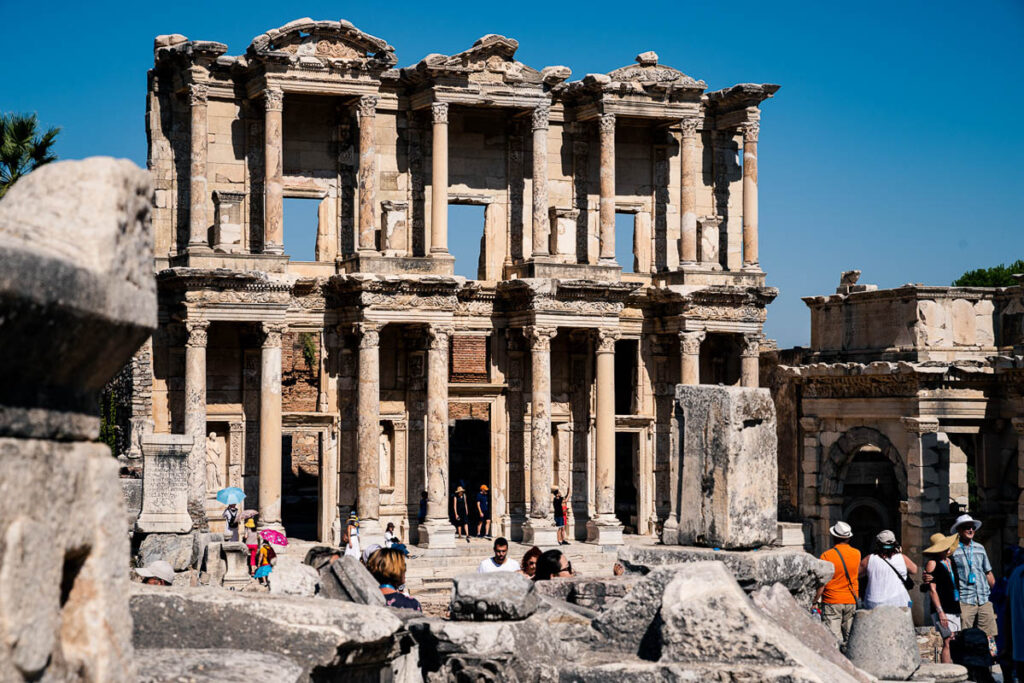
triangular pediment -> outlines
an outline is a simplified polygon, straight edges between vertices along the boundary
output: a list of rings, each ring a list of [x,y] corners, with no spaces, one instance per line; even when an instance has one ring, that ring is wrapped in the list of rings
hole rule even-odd
[[[417,72],[461,74],[471,82],[485,83],[509,82],[507,83],[530,82],[540,83],[542,80],[540,72],[514,59],[519,43],[514,39],[495,34],[489,34],[475,41],[472,47],[462,52],[452,55],[431,54],[425,57],[416,67]]]
[[[347,21],[317,21],[305,18],[296,20],[254,38],[247,51],[253,56],[272,57],[294,56],[300,58],[317,58],[323,60],[340,60],[357,63],[375,63],[388,68],[397,62],[393,47],[383,40],[360,30]]]

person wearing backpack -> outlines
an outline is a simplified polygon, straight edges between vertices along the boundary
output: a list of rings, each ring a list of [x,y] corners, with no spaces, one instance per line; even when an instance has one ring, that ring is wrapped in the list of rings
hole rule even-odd
[[[859,602],[857,569],[861,561],[860,552],[848,543],[854,532],[848,523],[840,521],[830,528],[830,534],[835,540],[833,546],[820,555],[820,559],[831,563],[835,569],[832,579],[823,586],[819,587],[814,602],[820,606],[823,623],[844,647],[847,642],[856,610]]]
[[[914,582],[910,575],[917,573],[917,566],[913,561],[901,553],[894,534],[891,530],[883,530],[875,538],[875,551],[861,561],[859,573],[867,579],[864,600],[864,608],[869,609],[885,605],[901,607],[909,607],[912,602],[908,591],[914,587]]]

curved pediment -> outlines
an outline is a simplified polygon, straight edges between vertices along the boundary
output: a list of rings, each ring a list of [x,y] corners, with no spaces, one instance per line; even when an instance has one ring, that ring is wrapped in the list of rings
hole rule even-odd
[[[707,87],[705,82],[697,80],[674,68],[658,64],[658,55],[653,51],[637,54],[636,63],[611,71],[607,75],[612,83],[637,83],[643,85],[653,85],[658,84],[675,86],[688,89],[703,89]]]
[[[518,61],[514,57],[519,45],[517,40],[497,34],[488,34],[475,41],[469,49],[453,55],[431,54],[424,58],[414,67],[405,71],[410,75],[414,73],[430,76],[446,74],[464,77],[471,83],[533,83],[540,84],[544,79],[541,72]]]
[[[384,68],[389,68],[397,62],[393,47],[384,40],[363,32],[347,21],[316,21],[304,17],[255,37],[247,50],[251,56],[264,58],[277,57],[317,58],[323,60],[339,60]]]

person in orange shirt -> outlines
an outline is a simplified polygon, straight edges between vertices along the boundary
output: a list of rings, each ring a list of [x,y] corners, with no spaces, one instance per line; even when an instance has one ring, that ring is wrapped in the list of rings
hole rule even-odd
[[[830,528],[830,534],[835,540],[833,547],[821,554],[820,559],[831,563],[835,569],[832,579],[823,586],[818,588],[814,603],[820,605],[823,623],[844,647],[848,639],[854,616],[859,601],[858,570],[861,558],[860,552],[849,544],[849,540],[852,536],[852,529],[849,524],[839,521]]]

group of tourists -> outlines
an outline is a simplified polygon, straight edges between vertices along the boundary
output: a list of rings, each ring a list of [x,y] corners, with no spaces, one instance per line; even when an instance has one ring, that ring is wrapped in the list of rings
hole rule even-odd
[[[1018,669],[1017,680],[1024,680],[1024,552],[1013,552],[1014,562],[1006,568],[1009,576],[998,589],[991,562],[984,546],[973,539],[983,523],[964,513],[953,523],[948,536],[939,532],[930,537],[930,544],[923,552],[920,590],[925,596],[926,613],[943,640],[942,663],[952,663],[951,643],[962,633],[965,644],[972,637],[985,638],[992,657],[999,655],[1005,670]],[[885,606],[910,607],[918,567],[912,559],[904,555],[892,530],[883,530],[875,537],[871,554],[862,557],[860,551],[849,544],[854,532],[848,523],[839,521],[829,529],[835,543],[819,557],[835,566],[832,579],[819,589],[815,598],[815,605],[824,623],[845,648],[856,610]],[[1011,635],[1015,629],[1022,636],[997,639],[1001,627]]]
[[[494,542],[493,549],[494,555],[483,560],[478,567],[477,572],[482,573],[504,572],[517,573],[535,581],[575,576],[571,563],[568,557],[558,549],[553,549],[546,551],[534,546],[527,550],[520,562],[516,563],[508,557],[509,543],[504,537],[499,537]]]
[[[461,485],[457,486],[451,500],[450,512],[450,520],[455,527],[458,540],[465,537],[466,543],[470,543],[470,528],[472,523],[474,527],[474,536],[490,540],[492,538],[491,529],[489,487],[485,484],[481,484],[474,498],[471,502],[465,488]],[[420,524],[426,520],[426,506],[427,494],[423,491],[420,507]]]

